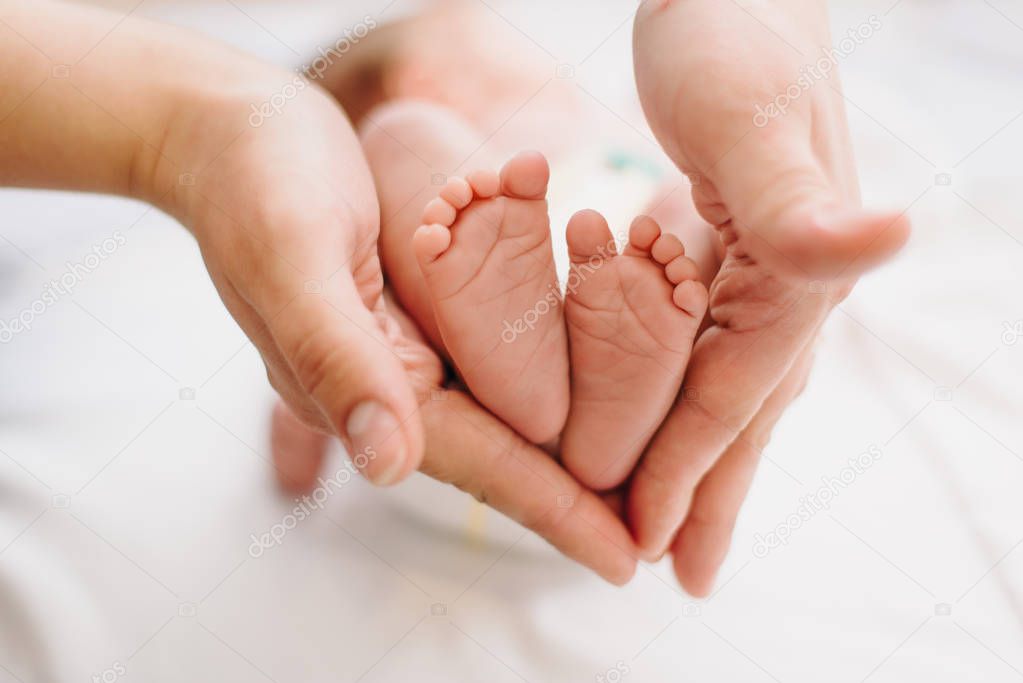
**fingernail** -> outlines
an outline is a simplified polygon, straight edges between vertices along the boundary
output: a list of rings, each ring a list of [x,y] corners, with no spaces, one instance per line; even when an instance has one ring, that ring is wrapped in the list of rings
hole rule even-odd
[[[354,452],[350,454],[353,460],[363,455],[365,466],[360,468],[369,480],[376,485],[385,486],[395,483],[405,466],[406,455],[399,422],[392,412],[382,405],[373,401],[367,401],[357,405],[349,414],[346,424],[346,430]]]

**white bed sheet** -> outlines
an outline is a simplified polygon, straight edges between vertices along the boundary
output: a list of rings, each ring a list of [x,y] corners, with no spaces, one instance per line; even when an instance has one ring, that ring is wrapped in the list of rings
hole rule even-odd
[[[33,330],[0,347],[0,683],[85,680],[360,681],[1010,681],[1023,679],[1023,426],[1023,333],[1023,203],[1020,199],[1023,91],[1018,87],[1023,10],[1008,2],[868,0],[836,7],[835,28],[854,26],[874,13],[884,27],[842,65],[867,202],[910,208],[918,229],[905,255],[863,283],[827,325],[811,385],[779,427],[746,506],[716,594],[698,603],[679,592],[666,565],[641,569],[628,588],[612,589],[473,500],[421,478],[386,493],[352,481],[260,558],[250,556],[251,537],[283,519],[294,503],[276,494],[269,476],[266,418],[273,400],[256,353],[222,310],[189,236],[165,216],[132,201],[54,193],[0,190],[0,318],[7,320],[40,296],[45,283],[111,236],[124,235],[123,245],[36,320]],[[554,64],[571,63],[596,115],[645,152],[651,147],[635,102],[630,97],[628,2],[495,4]],[[282,63],[293,63],[367,12],[377,13],[387,2],[261,3],[237,1],[183,5],[143,2],[137,12],[193,26]],[[871,445],[881,455],[780,547],[762,555],[756,543]]]

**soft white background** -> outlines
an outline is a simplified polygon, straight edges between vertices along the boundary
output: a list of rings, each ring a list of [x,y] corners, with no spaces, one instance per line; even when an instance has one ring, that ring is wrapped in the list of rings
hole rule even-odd
[[[127,200],[53,193],[0,190],[0,318],[9,319],[39,296],[45,282],[118,230],[128,243],[0,353],[0,683],[85,680],[122,665],[125,681],[593,681],[620,663],[634,681],[1011,681],[1023,679],[1023,425],[1023,338],[1003,337],[1005,325],[1023,320],[1023,205],[1019,161],[1023,148],[1023,6],[1013,0],[850,0],[834,7],[836,34],[877,13],[884,27],[842,65],[866,202],[910,209],[918,230],[903,257],[865,280],[827,325],[811,385],[778,428],[745,509],[717,593],[698,604],[679,591],[667,566],[642,568],[628,588],[610,588],[489,510],[422,478],[386,493],[352,482],[260,559],[249,558],[250,537],[280,520],[294,503],[277,495],[270,480],[266,419],[273,400],[256,353],[221,308],[189,236],[164,215]],[[635,2],[494,3],[550,65],[572,64],[596,117],[643,153],[655,153],[631,93],[629,17]],[[388,0],[338,3],[234,1],[174,5],[145,1],[134,11],[196,28],[283,64],[295,64],[367,13],[378,15]],[[776,528],[810,494],[873,444],[884,456],[780,547],[761,560],[753,555],[754,537]],[[381,19],[409,8],[399,0]],[[136,2],[107,2],[124,13]],[[951,186],[935,185],[941,173],[951,174]]]

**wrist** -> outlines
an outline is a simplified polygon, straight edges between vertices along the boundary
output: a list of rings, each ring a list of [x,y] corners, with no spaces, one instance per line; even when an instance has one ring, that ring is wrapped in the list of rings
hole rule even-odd
[[[221,225],[224,213],[239,202],[257,207],[266,198],[267,185],[278,175],[300,174],[293,157],[313,153],[318,157],[328,149],[342,149],[342,143],[350,137],[353,158],[362,153],[351,128],[335,101],[326,92],[294,72],[248,60],[233,62],[221,61],[222,76],[192,84],[170,96],[159,145],[141,145],[136,166],[140,181],[138,198],[151,203],[177,219],[202,242],[204,226]],[[341,163],[335,173],[305,179],[310,187],[325,184],[345,171]],[[319,136],[309,131],[323,131]]]
[[[273,69],[250,63],[231,65],[220,63],[224,79],[220,82],[201,81],[168,86],[157,95],[163,103],[161,110],[159,134],[151,140],[139,140],[132,164],[133,196],[154,205],[190,226],[193,213],[195,189],[206,171],[252,126],[247,120],[253,110],[272,88],[271,83],[278,84],[289,77],[287,72],[279,73]]]
[[[251,118],[261,102],[297,76],[285,70],[270,66],[218,46],[206,46],[205,51],[191,51],[193,64],[182,69],[180,64],[171,65],[168,75],[154,83],[152,96],[160,102],[158,134],[151,139],[139,140],[132,162],[133,196],[156,206],[190,226],[194,210],[196,187],[200,184],[204,173],[248,131],[254,128]]]
[[[0,103],[5,113],[0,122],[0,185],[74,190],[125,195],[151,202],[166,210],[174,207],[174,183],[188,182],[189,173],[196,173],[204,148],[216,148],[217,140],[200,123],[216,129],[216,112],[245,109],[228,102],[259,101],[260,93],[278,90],[295,75],[268,66],[185,30],[132,17],[122,18],[100,9],[40,0],[0,2],[0,21],[14,34],[33,37],[0,43],[0,59],[9,69],[0,69]]]

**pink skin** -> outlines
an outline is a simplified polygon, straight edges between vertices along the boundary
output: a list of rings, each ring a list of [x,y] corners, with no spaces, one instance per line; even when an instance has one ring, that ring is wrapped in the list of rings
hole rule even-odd
[[[569,401],[568,347],[552,251],[546,194],[550,171],[545,158],[537,153],[522,153],[508,162],[499,174],[484,170],[450,180],[439,197],[425,206],[422,226],[415,234],[412,244],[432,300],[434,314],[444,345],[469,388],[481,403],[533,443],[546,443],[556,438],[565,424]],[[531,324],[514,333],[516,322],[529,319]]]
[[[376,182],[381,210],[380,254],[393,296],[382,305],[393,323],[387,327],[391,343],[418,394],[426,439],[425,453],[420,470],[431,477],[457,486],[543,537],[569,557],[589,567],[614,584],[626,583],[635,571],[637,551],[618,513],[582,486],[551,457],[521,437],[462,391],[445,389],[439,330],[413,248],[413,235],[436,192],[431,178],[437,171],[454,169],[478,144],[477,134],[459,118],[440,108],[418,102],[390,104],[375,114],[360,136],[364,151]],[[308,490],[313,484],[328,446],[328,437],[303,431],[286,410],[276,410],[273,425],[274,458],[280,480],[292,491]],[[501,191],[536,192],[513,181],[503,190],[492,173],[471,174],[470,179],[485,195]],[[464,204],[471,187],[468,182],[447,184],[439,194],[453,206]],[[575,501],[571,508],[558,504],[567,498]]]
[[[679,579],[692,594],[707,594],[727,550],[735,519],[773,425],[803,385],[818,325],[852,286],[857,275],[896,252],[908,235],[908,221],[898,213],[867,213],[858,208],[858,193],[837,77],[818,84],[797,101],[787,114],[760,129],[751,124],[755,106],[767,104],[791,82],[803,62],[784,43],[809,56],[830,42],[823,4],[808,0],[777,0],[771,13],[753,17],[736,4],[710,0],[656,1],[643,4],[636,21],[636,68],[640,94],[653,129],[678,167],[700,179],[692,194],[701,215],[720,232],[723,252],[710,297],[711,325],[697,343],[683,393],[637,468],[628,500],[630,519],[649,559],[671,550]],[[424,302],[423,292],[407,285],[400,297],[435,344],[439,334],[434,316],[409,302]],[[400,250],[383,248],[382,255],[396,290],[407,259]],[[825,296],[808,297],[807,279],[834,278]],[[685,43],[685,52],[665,47]],[[699,397],[699,403],[684,400],[685,395]]]
[[[553,66],[528,38],[487,6],[474,0],[446,0],[429,6],[414,22],[397,55],[398,61],[390,80],[390,86],[395,97],[433,102],[457,114],[479,131],[495,132],[495,138],[505,150],[538,149],[551,156],[571,145],[590,142],[588,134],[582,130],[578,91],[568,80],[551,80]],[[528,100],[533,106],[522,108]]]
[[[635,24],[635,65],[639,93],[651,127],[671,158],[685,172],[700,180],[693,188],[697,209],[710,224],[733,231],[743,250],[776,273],[812,279],[852,278],[892,256],[908,239],[908,225],[899,212],[870,212],[858,207],[858,188],[849,147],[842,99],[835,72],[789,102],[786,112],[772,118],[760,113],[777,100],[830,43],[824,6],[808,9],[806,0],[781,0],[772,11],[756,18],[738,4],[703,0],[683,2],[651,2],[640,7]],[[741,49],[720,50],[726,41],[740,41]],[[749,64],[754,61],[759,65],[752,79]],[[676,44],[686,44],[685,51],[668,49]]]
[[[618,255],[607,222],[596,212],[584,211],[573,217],[566,231],[572,264],[566,308],[572,359],[572,390],[570,415],[562,440],[562,457],[566,468],[584,484],[596,490],[608,490],[623,484],[679,393],[694,340],[706,310],[708,293],[699,280],[699,267],[685,256],[683,245],[675,235],[664,234],[651,218],[642,217],[634,221],[624,253]]]
[[[635,66],[640,95],[651,127],[680,169],[699,180],[691,190],[697,211],[719,231],[725,254],[710,293],[710,326],[697,341],[686,379],[686,391],[666,419],[634,473],[628,499],[628,516],[645,557],[653,559],[670,550],[680,582],[691,594],[706,595],[725,556],[737,514],[773,425],[803,385],[817,331],[833,307],[851,290],[857,275],[895,254],[908,237],[909,225],[903,214],[862,211],[837,75],[812,87],[793,102],[787,113],[758,127],[752,120],[757,106],[770,103],[798,76],[800,67],[829,43],[825,3],[779,0],[766,12],[711,0],[651,2],[641,6],[635,24]],[[816,278],[829,280],[825,294],[814,294],[808,283]],[[687,50],[665,49],[683,43]]]

